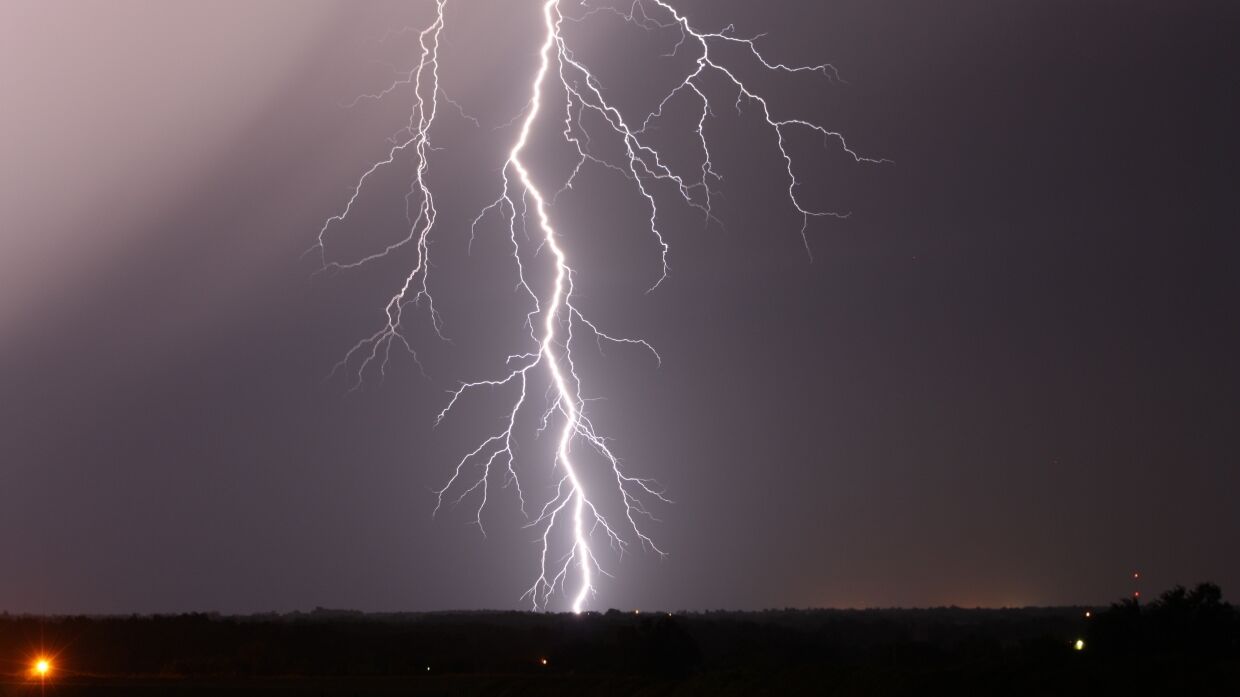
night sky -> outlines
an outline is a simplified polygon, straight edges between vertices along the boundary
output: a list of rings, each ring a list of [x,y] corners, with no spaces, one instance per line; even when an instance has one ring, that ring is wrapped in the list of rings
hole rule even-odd
[[[773,104],[840,129],[856,149],[895,164],[858,166],[812,137],[791,144],[804,163],[805,201],[853,213],[847,221],[811,220],[807,256],[770,136],[751,117],[722,110],[710,124],[723,181],[713,226],[669,198],[664,211],[672,274],[653,294],[659,264],[640,200],[618,177],[592,171],[553,211],[580,276],[581,305],[605,328],[651,340],[664,360],[621,348],[584,354],[595,417],[633,473],[658,479],[674,501],[651,530],[669,557],[638,553],[610,560],[593,607],[710,608],[1036,605],[1109,602],[1131,592],[1137,569],[1146,593],[1208,579],[1240,594],[1240,366],[1240,241],[1237,237],[1240,8],[1233,2],[687,1],[677,3],[700,28],[734,24],[785,63],[832,62],[848,81],[772,80]],[[354,341],[374,331],[408,255],[351,274],[318,274],[303,253],[407,115],[408,98],[342,108],[358,94],[378,90],[414,55],[413,35],[380,36],[428,21],[431,2],[55,2],[11,0],[0,7],[0,261],[0,608],[13,612],[284,611],[322,606],[380,610],[514,608],[535,574],[534,543],[509,492],[497,489],[481,536],[467,506],[433,515],[434,490],[497,414],[481,398],[435,429],[434,418],[457,381],[494,373],[522,335],[502,231],[492,223],[468,249],[468,221],[494,197],[511,130],[494,130],[520,113],[537,52],[537,2],[491,0],[450,5],[442,83],[482,127],[448,113],[441,122],[430,176],[441,192],[434,287],[451,344],[433,338],[424,313],[411,320],[428,378],[405,358],[355,391],[327,374]],[[602,17],[580,36],[617,102],[650,111],[672,75],[653,38]],[[396,171],[365,197],[360,217],[338,231],[341,255],[372,248],[400,234],[407,177]],[[548,120],[540,171],[550,186],[565,174]],[[693,140],[669,132],[669,149],[689,159]]]

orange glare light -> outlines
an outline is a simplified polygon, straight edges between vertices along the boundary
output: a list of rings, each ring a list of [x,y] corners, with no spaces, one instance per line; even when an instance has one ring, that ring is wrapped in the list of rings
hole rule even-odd
[[[33,665],[33,673],[41,678],[47,677],[50,673],[52,668],[51,661],[46,658],[38,658]]]

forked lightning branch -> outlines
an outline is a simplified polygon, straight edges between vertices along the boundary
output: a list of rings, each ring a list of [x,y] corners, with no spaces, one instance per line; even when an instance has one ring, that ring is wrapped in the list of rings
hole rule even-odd
[[[430,241],[435,234],[478,234],[482,223],[498,219],[506,233],[520,292],[527,298],[528,342],[497,358],[497,373],[462,384],[449,395],[437,420],[448,419],[462,397],[479,391],[496,400],[513,393],[497,431],[479,433],[476,447],[463,454],[437,492],[436,513],[445,506],[468,505],[479,529],[494,485],[510,485],[527,519],[517,522],[535,532],[535,577],[523,596],[538,610],[562,593],[575,613],[584,610],[610,565],[635,546],[663,556],[664,552],[646,531],[654,507],[671,503],[654,480],[630,475],[591,417],[582,387],[590,377],[579,372],[574,361],[574,344],[584,339],[628,345],[659,359],[656,349],[642,339],[610,335],[574,305],[575,269],[561,241],[574,233],[557,223],[554,201],[588,167],[617,171],[647,204],[644,225],[660,274],[651,292],[667,277],[669,248],[662,230],[661,206],[687,206],[713,220],[712,195],[721,178],[712,158],[710,124],[719,109],[756,109],[763,138],[782,160],[788,206],[798,214],[804,241],[812,218],[846,216],[808,204],[797,176],[798,160],[789,139],[794,130],[815,133],[858,162],[884,162],[859,155],[836,130],[772,107],[759,84],[741,78],[742,71],[719,54],[750,60],[761,74],[786,73],[823,81],[839,80],[832,65],[790,65],[768,58],[756,38],[739,36],[731,26],[705,32],[666,0],[635,0],[631,5],[607,6],[567,0],[547,0],[529,9],[540,13],[537,67],[526,83],[527,100],[495,182],[497,197],[479,212],[468,229],[448,229],[438,224],[435,194],[429,175],[437,153],[432,145],[436,121],[445,105],[459,111],[440,83],[440,48],[445,39],[448,0],[435,0],[434,20],[417,33],[418,59],[411,69],[373,98],[412,94],[408,122],[386,155],[362,172],[341,210],[324,222],[314,248],[325,270],[351,271],[403,248],[414,247],[417,259],[385,306],[376,330],[353,345],[334,368],[356,387],[371,376],[387,372],[394,350],[417,356],[404,312],[411,305],[424,308],[436,333],[442,337],[443,319],[435,304]],[[572,27],[616,16],[649,32],[667,34],[675,57],[692,56],[690,67],[651,113],[626,114],[609,99],[605,87],[573,46]],[[361,258],[341,259],[332,245],[332,233],[351,216],[364,188],[395,163],[409,159],[414,163],[408,234],[381,250]],[[528,150],[532,129],[553,118],[577,163],[559,189],[547,192],[534,183]],[[664,116],[676,104],[696,114],[690,140],[699,153],[690,171],[677,171],[649,135]],[[518,460],[518,440],[554,434],[554,483],[543,500],[528,501],[521,473],[535,464]],[[522,263],[532,255],[549,255],[553,272],[541,280]],[[603,156],[590,145],[604,138],[614,139],[619,155]],[[522,433],[520,416],[532,409],[539,427]]]

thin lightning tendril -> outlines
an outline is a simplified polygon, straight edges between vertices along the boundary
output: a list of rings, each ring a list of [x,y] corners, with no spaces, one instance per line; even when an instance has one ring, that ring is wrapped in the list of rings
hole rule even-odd
[[[665,187],[710,222],[714,220],[711,183],[723,180],[714,165],[706,125],[716,114],[706,76],[714,75],[735,90],[734,108],[740,115],[746,103],[755,104],[785,165],[788,201],[801,218],[800,235],[809,253],[808,226],[811,217],[847,217],[847,213],[818,210],[803,204],[788,142],[789,131],[804,129],[832,141],[858,164],[888,161],[861,156],[840,133],[806,119],[776,116],[766,98],[713,53],[722,46],[739,47],[768,73],[815,74],[833,82],[843,82],[832,65],[791,66],[769,60],[757,47],[759,37],[737,37],[731,25],[715,32],[699,31],[666,0],[634,0],[628,9],[559,0],[544,0],[541,6],[542,32],[538,64],[523,113],[504,127],[521,124],[500,172],[500,193],[470,223],[470,246],[487,217],[498,215],[506,227],[519,290],[530,299],[526,320],[531,348],[507,357],[501,377],[462,383],[453,390],[435,422],[440,424],[467,393],[506,390],[515,393],[501,428],[464,455],[437,494],[435,510],[475,497],[474,522],[485,535],[482,519],[494,475],[513,486],[528,527],[539,531],[539,573],[524,595],[536,609],[545,608],[558,590],[569,596],[573,612],[581,612],[594,592],[596,574],[607,575],[591,544],[600,535],[621,556],[634,538],[643,548],[666,555],[644,530],[645,521],[656,520],[646,505],[653,501],[671,503],[655,481],[626,474],[616,454],[589,417],[572,351],[575,336],[585,331],[597,341],[639,347],[661,364],[659,353],[645,340],[613,336],[602,330],[573,304],[574,274],[549,211],[561,195],[572,189],[583,169],[594,165],[624,176],[648,206],[647,228],[659,250],[660,273],[650,292],[669,276],[669,246],[660,227],[659,200]],[[422,30],[401,29],[398,34],[418,32],[418,63],[379,92],[358,96],[348,107],[410,88],[414,98],[408,122],[391,140],[391,149],[359,176],[342,210],[324,221],[314,248],[323,271],[344,272],[360,267],[413,244],[417,260],[384,308],[385,321],[377,331],[352,345],[331,373],[346,375],[352,390],[362,385],[369,370],[386,376],[394,344],[405,350],[421,368],[416,351],[403,332],[407,306],[425,307],[436,335],[444,339],[443,323],[430,290],[430,237],[438,217],[429,176],[432,130],[442,100],[477,127],[479,122],[446,94],[439,81],[439,52],[447,0],[435,0],[435,19]],[[650,32],[675,32],[679,36],[668,56],[694,50],[693,69],[657,103],[654,111],[637,119],[627,118],[606,96],[600,80],[572,50],[564,25],[583,23],[605,13]],[[408,234],[380,251],[348,261],[332,259],[328,251],[330,231],[347,220],[368,181],[405,156],[417,164],[406,200]],[[552,493],[531,515],[516,465],[518,418],[533,402],[530,391],[540,377],[550,382],[536,435],[558,425],[554,467],[559,474]],[[563,137],[578,159],[561,187],[547,196],[536,183],[523,157],[532,131],[547,108],[545,95],[562,92]],[[671,103],[683,94],[699,105],[694,135],[702,158],[692,177],[674,171],[648,137]],[[625,524],[616,526],[600,510],[588,489],[574,445],[584,445],[598,456],[606,476],[593,476],[594,485],[608,480]],[[542,289],[528,277],[523,255],[534,242],[526,225],[532,214],[540,234],[533,254],[549,251],[555,266],[550,286]],[[623,146],[618,163],[593,153],[585,118],[587,113]],[[561,4],[582,9],[575,17],[562,13]],[[570,538],[565,550],[557,547],[557,535]]]

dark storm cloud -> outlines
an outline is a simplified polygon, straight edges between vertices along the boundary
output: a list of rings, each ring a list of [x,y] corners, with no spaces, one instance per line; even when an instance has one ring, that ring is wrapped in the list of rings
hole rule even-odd
[[[812,264],[804,254],[766,135],[730,114],[716,121],[723,230],[669,206],[672,276],[655,294],[644,294],[658,268],[633,194],[604,195],[616,182],[596,172],[558,209],[581,273],[586,309],[618,333],[649,337],[665,359],[657,371],[644,356],[611,350],[590,387],[606,429],[633,468],[660,479],[674,499],[656,533],[672,557],[627,556],[601,590],[602,605],[700,608],[802,605],[1042,604],[1106,600],[1124,593],[1134,566],[1156,587],[1205,579],[1240,589],[1240,519],[1235,514],[1238,396],[1236,169],[1233,8],[1229,3],[684,3],[698,24],[768,34],[785,62],[834,62],[849,86],[778,81],[776,104],[839,128],[859,150],[897,161],[880,169],[842,163],[813,138],[801,143],[814,202],[854,212],[849,221],[811,223]],[[136,2],[120,8],[12,3],[3,12],[6,101],[2,253],[8,273],[0,323],[0,608],[36,611],[268,610],[324,605],[375,608],[513,607],[533,571],[529,531],[517,529],[515,504],[500,494],[484,540],[461,510],[430,518],[436,487],[488,414],[484,406],[432,430],[446,387],[494,366],[518,331],[501,241],[492,229],[467,256],[463,225],[494,196],[506,131],[492,131],[522,109],[520,83],[535,63],[530,3],[476,3],[450,17],[444,85],[483,126],[445,119],[434,170],[443,189],[438,296],[453,344],[424,341],[429,380],[407,362],[356,394],[322,378],[352,341],[372,331],[401,259],[358,274],[317,276],[301,254],[400,121],[400,104],[338,106],[390,79],[382,64],[409,58],[401,37],[375,42],[387,30],[426,21],[422,4],[286,3],[166,6]],[[617,98],[642,109],[662,75],[635,43],[598,32],[592,44]],[[363,247],[399,230],[404,182],[394,179],[365,200],[365,217],[339,234]]]

